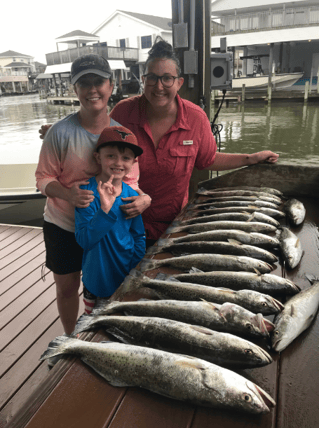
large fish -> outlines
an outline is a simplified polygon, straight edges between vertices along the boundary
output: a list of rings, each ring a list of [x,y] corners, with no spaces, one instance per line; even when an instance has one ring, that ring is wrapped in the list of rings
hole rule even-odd
[[[259,212],[274,218],[279,219],[283,218],[287,215],[282,211],[276,209],[264,207],[260,207],[252,205],[242,206],[233,206],[217,208],[211,208],[207,207],[203,210],[198,209],[196,205],[193,204],[188,206],[187,211],[186,210],[187,215],[205,216],[215,214],[227,213],[236,212],[247,212],[251,213],[255,212]]]
[[[230,220],[237,221],[253,221],[265,223],[270,224],[278,228],[280,224],[278,221],[271,217],[262,213],[256,211],[252,213],[241,212],[223,213],[193,217],[189,219],[188,218],[181,220],[176,220],[171,224],[175,226],[182,225],[180,226],[191,224],[205,223],[205,222]]]
[[[291,295],[298,293],[300,289],[298,286],[288,279],[270,274],[263,274],[247,272],[234,272],[224,271],[202,272],[197,269],[191,269],[189,273],[173,274],[169,274],[159,273],[156,278],[164,280],[170,280],[175,279],[182,282],[194,283],[216,287],[223,287],[235,290],[247,289],[256,291],[274,296]]]
[[[166,231],[167,234],[179,232],[189,232],[194,233],[203,232],[211,230],[232,229],[236,229],[245,231],[249,233],[253,232],[260,233],[273,233],[278,229],[274,226],[266,223],[250,221],[251,222],[243,221],[228,221],[216,221],[190,225],[173,227],[175,226],[170,226]]]
[[[275,317],[275,327],[272,338],[272,348],[279,352],[283,351],[289,344],[311,325],[318,311],[319,303],[319,282],[315,282],[311,287],[302,291],[298,294],[290,298],[285,304],[284,309],[280,315]]]
[[[192,283],[184,283],[176,281],[164,281],[155,279],[151,279],[145,276],[136,270],[132,270],[128,276],[124,280],[121,286],[123,294],[129,291],[135,290],[144,287],[151,289],[156,297],[160,299],[172,299],[194,301],[203,300],[219,304],[227,302],[234,303],[247,309],[255,313],[261,313],[265,315],[275,314],[279,312],[283,309],[283,305],[271,296],[250,290],[245,290],[235,291],[230,289],[213,287]]]
[[[214,204],[216,202],[227,202],[236,201],[249,202],[253,203],[256,199],[256,198],[261,201],[268,203],[277,207],[282,204],[281,203],[277,198],[273,196],[238,196],[234,195],[224,196],[220,195],[222,196],[217,195],[219,196],[208,196],[203,199],[202,197],[198,198],[194,201],[196,205],[197,204],[207,203],[210,202]]]
[[[250,186],[234,186],[232,187],[223,187],[210,189],[200,188],[198,192],[196,192],[200,194],[200,193],[208,190],[209,191],[220,192],[234,190],[245,190],[261,192],[273,194],[280,197],[284,195],[283,194],[280,190],[273,188],[262,186],[258,187]]]
[[[292,231],[285,227],[281,227],[281,231],[279,239],[280,244],[280,248],[284,261],[290,269],[295,268],[299,263],[303,255],[303,250],[299,239]]]
[[[275,401],[263,390],[252,382],[230,370],[197,358],[144,347],[112,342],[97,343],[84,341],[64,336],[60,336],[50,343],[48,348],[40,358],[42,360],[53,356],[65,354],[76,354],[85,363],[107,380],[114,387],[141,387],[167,397],[188,402],[195,405],[214,407],[229,410],[233,409],[256,414],[269,412],[269,407],[275,407]]]
[[[95,315],[110,315],[118,313],[124,313],[125,315],[144,316],[151,316],[175,320],[209,328],[213,330],[252,337],[269,336],[269,332],[273,330],[275,325],[261,315],[263,314],[255,314],[240,306],[233,303],[225,303],[221,305],[215,303],[204,301],[157,300],[140,299],[139,301],[128,301],[126,302],[114,301],[110,303],[100,299],[94,308],[92,314]]]
[[[204,201],[200,200],[195,200],[195,205],[197,209],[216,208],[222,208],[236,206],[246,207],[251,205],[263,207],[267,208],[278,209],[278,205],[274,203],[267,201],[259,199],[247,199],[241,200],[237,198],[235,199],[231,198],[226,201],[216,201],[212,199],[208,199]],[[193,204],[189,206],[193,208]]]
[[[274,248],[279,246],[279,240],[276,238],[265,234],[254,232],[246,232],[241,230],[229,229],[222,229],[218,230],[214,230],[203,232],[195,233],[191,233],[185,236],[178,237],[174,238],[169,238],[170,241],[176,243],[188,242],[197,241],[212,241],[229,242],[230,240],[234,240],[239,242],[243,244],[263,247],[266,248]]]
[[[171,352],[176,352],[200,358],[210,362],[224,366],[234,366],[241,368],[261,367],[271,363],[272,359],[269,354],[260,347],[249,341],[232,334],[219,332],[200,326],[191,325],[187,323],[169,319],[156,317],[130,316],[98,316],[82,315],[79,319],[73,334],[97,328],[103,328],[107,333],[111,334],[122,342],[128,344],[151,347],[152,348],[165,350]]]
[[[230,196],[245,196],[262,197],[271,199],[274,203],[281,204],[282,202],[281,198],[271,193],[261,192],[263,191],[245,190],[236,189],[220,191],[201,189],[197,191],[197,194],[205,196],[215,197]]]
[[[251,257],[215,254],[207,254],[197,253],[199,254],[194,254],[176,257],[161,259],[163,260],[148,259],[144,258],[139,265],[142,272],[158,268],[162,266],[167,266],[184,271],[195,267],[204,271],[223,271],[227,270],[234,271],[245,271],[254,272],[257,270],[262,273],[270,273],[274,268],[269,264],[263,261]]]
[[[174,243],[169,239],[159,239],[156,246],[152,246],[147,250],[146,254],[151,255],[167,251],[175,255],[201,253],[244,256],[258,259],[271,264],[277,262],[278,258],[272,253],[264,249],[255,246],[242,244],[236,241],[228,242],[193,241],[191,242]]]
[[[284,208],[287,214],[287,216],[291,223],[295,226],[299,225],[303,222],[305,218],[306,212],[305,208],[302,202],[294,198],[290,198],[284,205]]]

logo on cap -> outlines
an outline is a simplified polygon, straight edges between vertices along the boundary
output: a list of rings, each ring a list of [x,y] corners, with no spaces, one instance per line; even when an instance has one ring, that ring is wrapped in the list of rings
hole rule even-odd
[[[78,66],[83,67],[91,65],[95,65],[95,62],[93,61],[86,61],[82,63]]]
[[[117,130],[114,131],[118,133],[121,135],[122,140],[125,140],[128,135],[132,135],[123,131]]]

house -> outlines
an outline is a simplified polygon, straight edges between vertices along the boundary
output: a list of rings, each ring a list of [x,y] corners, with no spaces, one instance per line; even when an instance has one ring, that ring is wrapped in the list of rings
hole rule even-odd
[[[25,92],[30,90],[29,85],[29,77],[36,69],[34,61],[34,57],[9,50],[0,54],[0,93],[6,93]]]
[[[143,72],[143,67],[149,50],[158,35],[172,44],[172,22],[171,18],[167,18],[117,10],[105,20],[91,33],[87,33],[77,30],[56,38],[57,48],[57,52],[50,53],[46,54],[47,66],[45,73],[51,74],[57,78],[61,79],[65,78],[69,79],[71,64],[78,56],[89,53],[96,53],[101,55],[109,61],[113,73],[113,77],[117,85],[126,85],[127,92],[134,91],[138,91],[140,78]],[[68,44],[68,49],[59,51],[60,43]]]
[[[269,75],[269,71],[277,73],[290,73],[300,71],[304,72],[303,81],[310,80],[315,84],[319,66],[319,7],[318,0],[301,0],[297,1],[289,0],[282,2],[275,0],[244,0],[240,2],[236,0],[216,0],[212,5],[212,19],[213,17],[211,44],[213,51],[218,51],[221,38],[226,37],[227,47],[234,52],[234,77],[241,75],[248,76],[258,72]]]

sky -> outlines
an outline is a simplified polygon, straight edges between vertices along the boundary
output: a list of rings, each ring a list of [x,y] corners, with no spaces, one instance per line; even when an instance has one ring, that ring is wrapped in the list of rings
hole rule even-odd
[[[23,0],[16,0],[15,2],[5,1],[1,6],[1,14],[2,18],[0,29],[0,53],[10,50],[23,54],[33,56],[35,61],[46,64],[45,54],[57,51],[55,38],[76,30],[80,30],[91,33],[116,10],[121,10],[171,18],[171,0],[162,0],[158,2],[139,0],[135,1],[129,0],[118,0],[114,1],[106,0],[81,1],[59,0],[50,1],[46,0],[34,0],[30,2]],[[117,6],[108,6],[111,2]],[[60,44],[60,50],[64,49]]]

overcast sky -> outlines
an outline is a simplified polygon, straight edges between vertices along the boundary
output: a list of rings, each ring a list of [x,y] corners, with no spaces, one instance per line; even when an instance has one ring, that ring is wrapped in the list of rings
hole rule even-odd
[[[56,51],[56,38],[75,30],[81,30],[90,33],[94,30],[116,10],[121,10],[166,17],[171,17],[171,0],[151,1],[139,0],[135,1],[129,0],[118,0],[114,1],[106,0],[81,1],[59,0],[50,1],[44,0],[34,0],[30,2],[23,0],[17,0],[13,2],[3,1],[1,7],[0,46],[0,53],[10,50],[27,55],[33,56],[36,61],[46,64],[45,54]],[[110,2],[116,6],[109,6]]]

